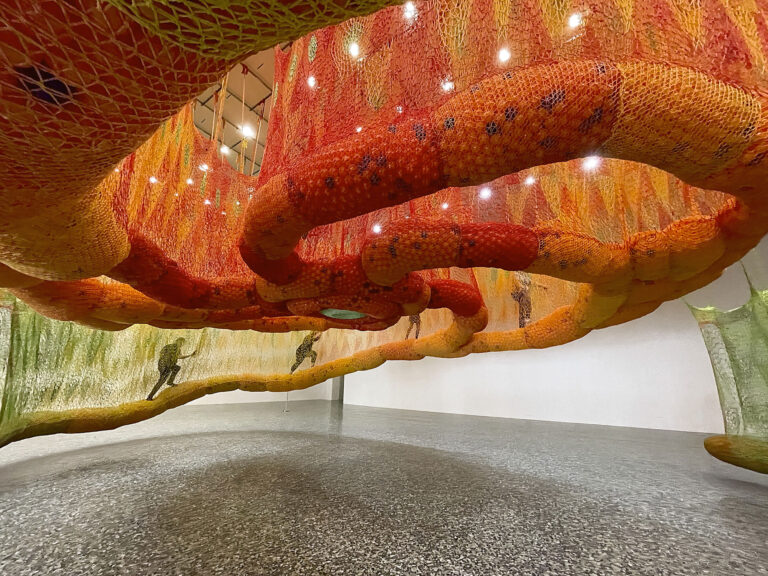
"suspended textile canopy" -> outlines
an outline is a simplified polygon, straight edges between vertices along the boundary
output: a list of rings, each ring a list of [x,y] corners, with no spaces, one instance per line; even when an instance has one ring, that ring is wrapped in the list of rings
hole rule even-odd
[[[138,420],[207,393],[228,389],[293,390],[392,360],[553,346],[649,313],[661,304],[706,284],[755,245],[768,229],[768,197],[760,189],[768,177],[766,91],[767,13],[754,2],[653,0],[430,0],[383,8],[384,2],[197,2],[17,0],[0,6],[7,33],[1,37],[0,109],[9,126],[0,137],[3,202],[0,206],[0,284],[14,294],[8,309],[9,362],[3,398],[28,398],[0,411],[4,442],[39,433],[107,428]],[[259,176],[244,175],[222,159],[216,139],[204,138],[193,126],[190,100],[250,53],[289,39],[291,47],[278,51],[266,150]],[[82,339],[90,352],[64,355],[44,370],[41,357],[23,353],[50,345],[78,347]],[[66,387],[56,373],[68,370],[83,377],[75,394]],[[172,383],[151,401],[141,400],[157,381]],[[164,354],[181,360],[191,349],[197,354],[166,370]]]
[[[722,310],[712,306],[690,308],[700,327],[713,366],[724,422],[725,434],[706,438],[705,447],[714,456],[729,463],[768,474],[768,290],[757,290],[750,282],[751,296],[744,305],[731,310]]]

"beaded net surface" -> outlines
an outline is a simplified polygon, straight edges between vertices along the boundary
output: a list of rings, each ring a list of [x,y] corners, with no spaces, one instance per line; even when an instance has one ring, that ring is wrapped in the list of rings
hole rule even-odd
[[[5,441],[40,433],[106,428],[144,418],[201,395],[226,389],[292,390],[394,360],[560,345],[597,329],[628,321],[711,281],[758,242],[768,227],[768,201],[760,189],[768,175],[765,98],[766,8],[759,2],[655,0],[506,0],[416,1],[336,23],[382,4],[237,2],[192,12],[184,2],[39,1],[0,5],[4,23],[1,109],[18,127],[0,135],[0,161],[7,175],[0,218],[0,284],[13,292],[6,332],[11,343],[3,398],[27,398],[0,412]],[[249,52],[308,32],[278,54],[266,152],[258,177],[241,174],[221,158],[217,144],[195,131],[189,100]],[[197,355],[181,361],[178,386],[163,388],[152,401],[143,400],[157,376],[157,355],[180,336]],[[54,341],[86,350],[43,368],[39,357],[13,355]],[[243,15],[276,16],[274,28],[242,27]]]
[[[690,308],[700,327],[713,367],[724,421],[725,435],[706,438],[705,446],[712,455],[727,462],[763,473],[768,473],[768,289],[761,289],[750,282],[750,298],[744,305],[730,310],[724,310],[711,306]]]

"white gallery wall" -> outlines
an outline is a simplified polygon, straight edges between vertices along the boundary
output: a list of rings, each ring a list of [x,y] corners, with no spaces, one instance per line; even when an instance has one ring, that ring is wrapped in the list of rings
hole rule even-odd
[[[345,403],[370,406],[503,417],[705,432],[722,432],[723,427],[714,378],[708,355],[697,325],[683,301],[679,300],[664,304],[652,314],[627,324],[596,331],[575,342],[551,349],[480,354],[457,359],[428,359],[412,362],[389,362],[374,370],[347,375],[345,379]],[[688,302],[698,306],[713,305],[728,309],[743,304],[749,296],[748,287],[740,265],[728,269],[717,281],[687,297]],[[768,286],[768,241],[764,240],[745,260],[751,276],[763,286]]]

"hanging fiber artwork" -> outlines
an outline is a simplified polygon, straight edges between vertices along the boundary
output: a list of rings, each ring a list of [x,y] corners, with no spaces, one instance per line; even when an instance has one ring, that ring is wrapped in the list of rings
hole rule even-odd
[[[768,176],[767,8],[760,2],[653,0],[423,0],[389,7],[381,0],[351,2],[205,1],[196,3],[137,0],[14,0],[1,4],[0,109],[8,127],[0,136],[3,201],[0,205],[0,287],[8,288],[0,349],[8,359],[0,410],[0,444],[37,434],[105,429],[140,420],[208,393],[235,389],[284,391],[305,388],[337,375],[373,368],[385,362],[560,345],[598,329],[633,320],[711,281],[758,243],[768,229],[768,197],[761,189]],[[191,100],[251,53],[288,40],[291,46],[278,50],[264,165],[256,176],[234,170],[193,124]]]
[[[755,471],[768,474],[768,290],[757,290],[750,281],[750,297],[746,304],[730,310],[722,310],[711,306],[690,308],[700,327],[713,366],[724,422],[725,434],[710,437],[705,440],[705,446],[708,452],[720,460]]]

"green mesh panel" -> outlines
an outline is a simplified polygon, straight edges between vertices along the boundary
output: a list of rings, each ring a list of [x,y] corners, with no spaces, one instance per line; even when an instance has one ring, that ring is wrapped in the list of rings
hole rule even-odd
[[[727,435],[748,435],[768,438],[768,290],[760,291],[753,289],[749,301],[741,307],[726,311],[711,307],[700,308],[690,307],[699,324],[713,366]]]
[[[176,378],[176,384],[200,382],[198,388],[211,379],[247,383],[271,373],[286,372],[295,360],[295,352],[307,332],[292,332],[283,334],[215,329],[165,330],[145,325],[135,325],[121,331],[96,330],[78,324],[48,319],[6,293],[0,290],[0,446],[17,431],[45,412],[55,421],[54,413],[63,414],[81,409],[109,407],[144,400],[159,378],[158,361],[162,347],[181,337],[185,339],[181,353],[185,355],[195,352],[194,357],[178,360],[181,369]],[[252,390],[265,389],[254,384]]]
[[[164,39],[207,56],[216,58],[233,59],[271,47],[281,42],[297,38],[314,30],[355,17],[371,13],[386,6],[399,3],[393,0],[347,0],[343,2],[324,0],[207,0],[188,1],[170,0],[105,0]]]

